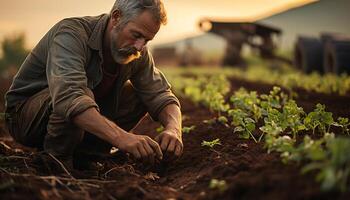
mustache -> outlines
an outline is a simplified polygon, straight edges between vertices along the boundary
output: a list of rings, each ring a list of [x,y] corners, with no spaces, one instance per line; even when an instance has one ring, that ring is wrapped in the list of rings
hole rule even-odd
[[[121,55],[125,56],[129,56],[133,55],[138,56],[142,53],[135,48],[133,47],[124,47],[126,48],[122,48],[118,50]]]

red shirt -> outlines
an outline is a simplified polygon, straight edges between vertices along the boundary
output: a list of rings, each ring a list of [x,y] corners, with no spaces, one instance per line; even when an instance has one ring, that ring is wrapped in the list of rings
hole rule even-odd
[[[109,92],[111,90],[118,75],[117,71],[116,69],[116,73],[110,73],[106,71],[102,64],[103,77],[101,81],[93,90],[94,96],[95,96],[95,100],[101,99],[105,97]]]

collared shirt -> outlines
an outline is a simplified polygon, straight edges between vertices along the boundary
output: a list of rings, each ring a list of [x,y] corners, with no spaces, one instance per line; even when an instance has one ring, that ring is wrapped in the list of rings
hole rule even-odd
[[[94,89],[101,82],[103,74],[101,69],[102,61],[102,48],[104,32],[107,25],[109,18],[108,14],[93,17],[71,18],[64,19],[51,28],[27,57],[16,75],[10,88],[5,97],[6,103],[6,107],[12,107],[45,88],[49,87],[52,103],[52,110],[67,120],[91,107],[104,107],[107,111],[103,113],[112,120],[116,116],[122,87],[126,81],[130,80],[134,87],[136,92],[148,109],[148,111],[153,118],[157,119],[159,113],[167,104],[174,103],[180,106],[179,101],[171,91],[170,86],[165,77],[155,66],[153,59],[147,48],[142,51],[140,58],[126,65],[122,65],[116,81],[108,98],[101,103],[104,105],[98,105],[87,93]]]

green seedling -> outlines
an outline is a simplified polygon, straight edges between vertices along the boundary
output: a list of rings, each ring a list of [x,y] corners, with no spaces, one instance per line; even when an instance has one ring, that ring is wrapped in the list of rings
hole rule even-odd
[[[316,178],[317,181],[321,182],[321,189],[324,191],[329,191],[337,189],[344,193],[347,190],[349,177],[350,177],[350,138],[344,138],[324,137],[325,142],[326,146],[325,152],[326,156],[324,159],[316,160],[311,160],[310,163],[303,167],[302,172],[306,173],[310,171],[318,170]]]
[[[337,122],[333,122],[332,124],[333,126],[337,126],[342,128],[342,133],[345,134],[349,135],[350,134],[350,130],[349,129],[350,123],[348,118],[339,117]]]
[[[221,193],[225,191],[225,189],[226,191],[228,187],[226,182],[225,180],[211,179],[210,183],[209,184],[209,188],[212,189],[216,189],[220,191]]]
[[[221,145],[220,139],[218,138],[216,139],[215,139],[211,141],[202,141],[201,146],[203,146],[207,147],[212,148],[216,145]]]
[[[217,118],[218,122],[223,125],[227,127],[229,127],[228,123],[228,119],[224,116],[221,116]]]
[[[228,115],[232,117],[232,121],[231,125],[235,126],[234,131],[234,133],[238,133],[240,138],[249,139],[250,137],[256,142],[258,142],[255,137],[252,133],[255,129],[255,121],[251,118],[247,116],[249,115],[242,110],[240,109],[233,109],[228,112]]]
[[[182,128],[182,132],[187,134],[191,132],[191,131],[195,129],[196,126],[192,125],[193,126],[187,127],[186,126]]]
[[[296,138],[296,134],[302,130],[305,130],[306,128],[305,124],[304,126],[302,119],[300,118],[305,115],[303,108],[297,106],[296,102],[294,100],[290,100],[286,102],[287,103],[283,106],[282,117],[283,118],[282,120],[285,127],[289,127],[291,130],[293,137],[294,141]]]
[[[315,110],[311,112],[305,117],[304,122],[305,125],[307,129],[311,129],[313,132],[313,134],[315,134],[315,130],[317,127],[320,133],[324,133],[329,132],[330,126],[335,123],[333,123],[334,121],[331,112],[326,112],[325,110],[325,106],[320,104],[317,104]]]
[[[203,119],[203,123],[207,124],[212,125],[216,123],[216,118],[212,118],[214,119],[204,120]]]
[[[230,100],[235,108],[240,109],[246,112],[250,115],[252,115],[255,121],[257,121],[261,118],[262,114],[262,111],[260,107],[259,108],[260,100],[258,97],[257,92],[253,91],[248,93],[244,88],[240,88],[239,90],[234,93],[235,94],[231,96]]]

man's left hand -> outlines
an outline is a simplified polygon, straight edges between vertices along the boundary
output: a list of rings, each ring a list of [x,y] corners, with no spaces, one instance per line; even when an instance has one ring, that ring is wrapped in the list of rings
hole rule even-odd
[[[161,148],[164,153],[164,157],[166,160],[167,161],[172,161],[178,158],[182,155],[183,151],[183,144],[181,134],[179,131],[173,130],[169,130],[165,129],[165,130],[156,137],[155,136],[155,141],[159,144]]]

